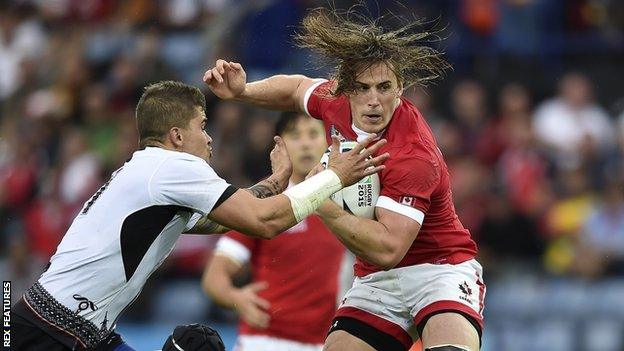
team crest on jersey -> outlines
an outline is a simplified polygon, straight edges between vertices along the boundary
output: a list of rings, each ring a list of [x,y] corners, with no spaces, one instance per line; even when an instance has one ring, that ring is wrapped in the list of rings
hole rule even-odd
[[[413,206],[413,202],[414,198],[410,196],[402,196],[400,199],[400,203],[403,205],[409,206]]]

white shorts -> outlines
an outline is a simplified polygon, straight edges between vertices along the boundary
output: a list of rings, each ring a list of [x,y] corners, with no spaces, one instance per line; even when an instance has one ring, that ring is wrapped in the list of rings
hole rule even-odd
[[[323,345],[321,344],[313,344],[303,343],[291,340],[283,339],[275,337],[260,335],[240,335],[237,339],[236,343],[232,351],[322,351]]]
[[[484,297],[486,288],[482,278],[482,266],[473,259],[456,265],[446,264],[422,264],[373,273],[363,277],[356,277],[352,287],[345,296],[337,312],[335,317],[351,317],[391,336],[400,341],[408,350],[417,334],[417,326],[434,314],[446,311],[458,312],[473,319],[478,325],[479,329],[483,329],[483,319]]]

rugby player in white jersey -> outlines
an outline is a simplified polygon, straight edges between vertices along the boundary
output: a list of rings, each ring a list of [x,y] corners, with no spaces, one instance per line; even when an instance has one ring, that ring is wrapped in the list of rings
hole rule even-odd
[[[372,137],[347,154],[332,153],[332,168],[280,193],[286,187],[292,168],[283,141],[276,136],[276,145],[271,154],[275,174],[248,191],[235,188],[217,175],[208,163],[212,153],[210,136],[206,133],[205,98],[199,89],[177,82],[167,81],[148,86],[138,103],[136,113],[140,149],[86,202],[64,236],[44,273],[13,307],[12,345],[15,350],[114,350],[119,351],[132,350],[114,330],[119,317],[138,295],[146,281],[170,253],[179,235],[184,232],[203,233],[223,232],[228,227],[243,233],[270,239],[301,221],[315,210],[332,193],[382,169],[381,163],[387,158],[387,154],[371,158],[386,141],[382,140],[363,150]]]

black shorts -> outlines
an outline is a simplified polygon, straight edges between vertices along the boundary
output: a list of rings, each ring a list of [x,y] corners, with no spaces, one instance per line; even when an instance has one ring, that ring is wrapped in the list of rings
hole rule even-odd
[[[11,320],[11,350],[28,351],[61,351],[72,350],[72,348],[66,346],[49,335],[18,314],[12,313]]]
[[[21,298],[11,309],[11,350],[20,351],[70,351],[86,350],[76,339],[69,337],[62,331],[42,320],[27,307]],[[91,349],[94,351],[113,351],[124,342],[119,334],[113,332],[105,339],[100,342],[96,347]]]

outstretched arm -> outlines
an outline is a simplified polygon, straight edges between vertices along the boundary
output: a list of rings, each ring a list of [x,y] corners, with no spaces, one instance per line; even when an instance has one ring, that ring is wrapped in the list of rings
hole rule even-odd
[[[234,100],[269,109],[305,112],[304,103],[304,97],[306,92],[317,80],[309,78],[303,75],[277,75],[255,82],[247,83],[245,71],[240,63],[218,59],[213,68],[206,70],[203,79],[215,95],[226,100]]]
[[[263,180],[247,189],[243,189],[258,199],[262,199],[280,194],[287,187],[289,176],[285,177],[283,175],[274,173],[267,179]],[[211,220],[207,215],[203,215],[190,230],[186,231],[185,234],[222,234],[232,229],[222,225],[221,225]]]
[[[274,137],[275,145],[270,155],[272,170],[272,175],[268,178],[263,180],[246,190],[257,198],[262,199],[279,194],[287,188],[290,177],[292,173],[292,163],[284,142],[279,136]],[[207,215],[203,215],[191,229],[186,232],[192,234],[213,234],[224,233],[231,229],[210,220]]]
[[[382,139],[366,149],[363,148],[375,137],[370,137],[347,153],[338,153],[339,139],[335,135],[332,139],[334,147],[330,155],[330,168],[288,189],[282,194],[263,199],[258,199],[245,191],[237,191],[209,213],[209,218],[220,224],[251,236],[255,236],[270,239],[291,227],[313,212],[322,202],[335,192],[358,181],[366,175],[378,172],[384,168],[381,164],[390,156],[386,153],[373,158],[367,159],[371,154],[376,154],[387,141]]]

